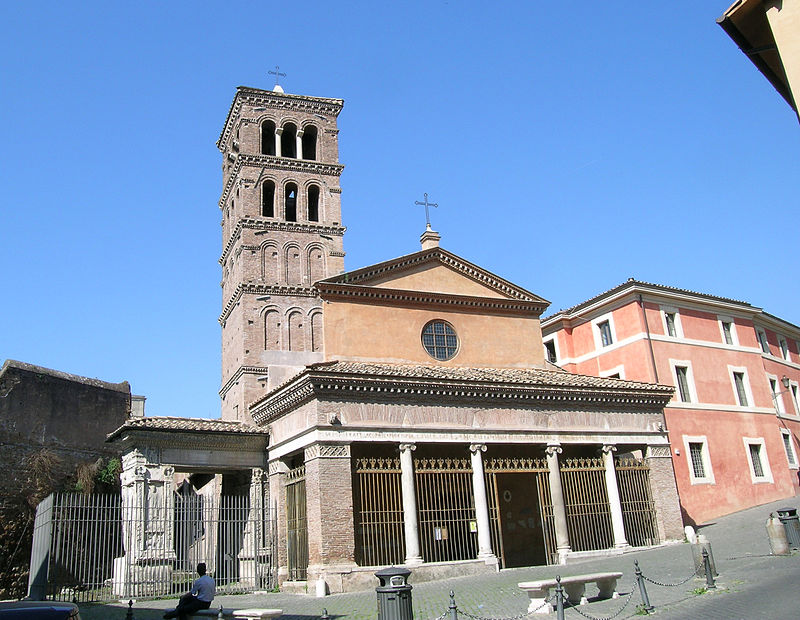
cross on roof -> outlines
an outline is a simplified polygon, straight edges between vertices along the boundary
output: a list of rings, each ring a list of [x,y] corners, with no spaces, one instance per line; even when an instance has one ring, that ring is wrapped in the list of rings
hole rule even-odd
[[[279,85],[279,79],[281,76],[286,77],[286,73],[282,72],[279,71],[279,67],[277,64],[274,71],[271,70],[267,72],[269,73],[267,74],[275,75],[275,86]]]
[[[434,207],[434,208],[438,207],[438,203],[430,203],[428,200],[428,194],[424,192],[424,202],[416,201],[415,202],[416,205],[425,206],[426,222],[426,227],[430,229],[429,207]]]

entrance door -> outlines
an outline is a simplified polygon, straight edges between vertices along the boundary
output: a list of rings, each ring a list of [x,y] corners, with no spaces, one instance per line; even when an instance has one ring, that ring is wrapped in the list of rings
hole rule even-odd
[[[288,472],[286,484],[287,540],[287,555],[289,580],[303,581],[306,579],[308,562],[308,539],[306,513],[306,488],[304,476],[306,467],[302,466]]]
[[[543,533],[542,518],[536,473],[496,473],[496,498],[502,542],[503,563],[504,567],[519,567],[546,564],[545,542]]]

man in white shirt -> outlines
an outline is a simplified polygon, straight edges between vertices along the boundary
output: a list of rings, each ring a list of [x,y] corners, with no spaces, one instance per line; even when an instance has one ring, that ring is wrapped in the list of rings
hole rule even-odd
[[[206,575],[206,563],[199,563],[197,566],[197,572],[200,576],[194,581],[191,591],[181,596],[179,603],[175,610],[164,613],[163,618],[167,619],[176,618],[180,620],[186,620],[196,611],[209,608],[215,596],[215,582],[210,576]]]

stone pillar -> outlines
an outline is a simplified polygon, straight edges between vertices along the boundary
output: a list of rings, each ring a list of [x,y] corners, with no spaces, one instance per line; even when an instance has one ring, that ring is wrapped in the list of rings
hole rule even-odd
[[[400,453],[402,497],[404,518],[404,527],[406,554],[405,565],[418,565],[424,563],[420,552],[419,533],[416,501],[412,452],[417,447],[412,443],[403,443],[399,445]]]
[[[305,475],[308,539],[308,583],[320,587],[320,581],[330,593],[344,592],[344,579],[351,574],[354,567],[355,546],[350,445],[317,443],[305,448]]]
[[[471,454],[472,482],[476,513],[478,540],[478,559],[483,559],[488,564],[497,564],[497,558],[491,547],[491,538],[489,512],[486,492],[482,454],[488,447],[484,444],[473,444],[469,447]]]
[[[298,129],[296,133],[296,149],[297,159],[303,159],[303,154],[302,139],[304,132],[302,129]]]
[[[254,588],[260,588],[269,570],[269,563],[271,559],[268,555],[267,543],[269,534],[264,523],[269,523],[265,513],[268,509],[268,499],[265,471],[260,468],[253,468],[251,472],[251,481],[249,491],[249,505],[248,516],[242,542],[242,548],[238,555],[240,581]]]
[[[669,445],[652,445],[647,447],[645,457],[650,470],[650,485],[653,498],[660,538],[662,542],[668,540],[682,540],[684,536],[683,524],[672,459]]]
[[[602,453],[605,469],[605,477],[611,516],[614,544],[614,548],[625,548],[629,546],[625,536],[624,523],[613,454],[617,450],[616,446],[607,444],[602,447]]]
[[[273,525],[276,529],[276,546],[273,552],[275,556],[272,560],[277,567],[278,583],[283,583],[288,577],[288,563],[286,534],[287,530],[286,501],[285,481],[289,466],[277,459],[269,462],[268,467],[269,491],[270,504],[269,509],[274,520]]]
[[[136,448],[122,456],[121,488],[122,502],[124,556],[114,559],[112,579],[112,590],[116,596],[153,596],[171,592],[172,571],[176,556],[174,545],[174,526],[175,510],[173,490],[174,468],[152,462],[158,460],[156,455],[145,455]]]
[[[282,157],[282,148],[281,137],[284,129],[280,127],[276,127],[275,132],[275,152],[277,157]]]
[[[554,515],[554,521],[558,558],[560,564],[566,563],[566,559],[571,551],[567,523],[565,503],[560,475],[558,456],[562,451],[561,445],[553,443],[547,446],[546,455],[549,473],[548,475]]]

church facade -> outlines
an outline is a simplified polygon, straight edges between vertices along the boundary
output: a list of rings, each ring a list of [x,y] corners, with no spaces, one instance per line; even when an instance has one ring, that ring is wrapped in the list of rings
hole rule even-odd
[[[548,301],[444,249],[430,227],[422,234],[420,251],[345,273],[336,121],[343,101],[239,87],[217,144],[223,156],[222,227],[222,415],[214,440],[231,455],[238,441],[247,439],[247,457],[234,457],[237,480],[250,482],[251,503],[270,511],[275,544],[268,557],[284,589],[322,583],[329,593],[373,588],[375,568],[397,563],[413,567],[416,580],[536,564],[558,564],[589,554],[614,553],[684,537],[663,411],[674,389],[655,384],[577,375],[546,362],[539,319]],[[226,457],[203,453],[204,434],[197,421],[173,425],[174,432],[193,431],[183,464],[164,463],[168,450],[146,450],[146,443],[166,422],[140,421],[116,432],[141,470],[163,464],[195,471],[205,466],[224,470]]]

